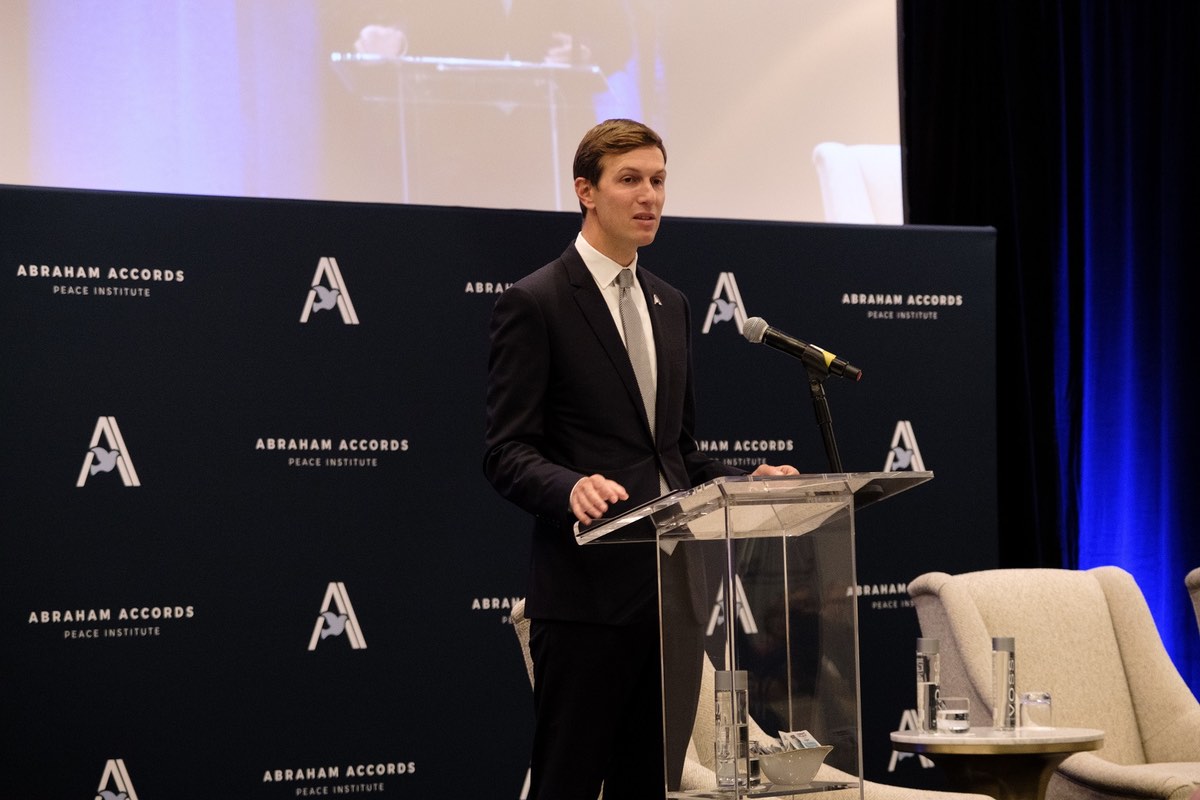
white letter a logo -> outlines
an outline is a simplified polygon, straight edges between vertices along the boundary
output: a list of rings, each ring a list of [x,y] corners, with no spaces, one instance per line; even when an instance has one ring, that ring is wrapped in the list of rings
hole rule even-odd
[[[300,319],[300,323],[307,323],[311,313],[337,307],[345,324],[358,325],[359,321],[347,288],[335,258],[331,257],[322,257],[319,261]]]
[[[76,486],[83,487],[90,476],[100,472],[110,472],[116,469],[126,487],[140,487],[140,481],[115,417],[103,416],[98,419]],[[105,440],[106,446],[100,446],[101,439]]]
[[[366,643],[347,591],[343,582],[331,582],[328,586],[308,647],[308,651],[314,651],[320,641],[331,636],[339,636],[344,633],[349,641],[352,649],[366,649]]]
[[[97,790],[97,798],[104,800],[138,800],[137,794],[122,759],[111,759],[107,762]],[[113,789],[108,788],[110,781],[114,784]]]
[[[732,272],[721,272],[718,278],[701,333],[708,334],[714,324],[729,321],[733,321],[740,335],[747,317],[735,276]]]
[[[906,420],[900,420],[897,424],[883,470],[884,472],[897,471],[911,471],[924,472],[925,468],[920,451],[911,422]]]

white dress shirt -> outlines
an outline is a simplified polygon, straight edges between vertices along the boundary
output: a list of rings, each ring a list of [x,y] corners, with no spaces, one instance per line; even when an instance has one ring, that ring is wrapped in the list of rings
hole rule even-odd
[[[624,332],[618,307],[620,290],[616,280],[620,270],[626,268],[601,253],[589,244],[580,232],[576,237],[575,246],[601,292],[612,316],[619,334],[624,342]],[[633,274],[632,299],[636,308],[646,335],[646,341],[654,391],[656,395],[657,379],[657,368],[656,349],[651,321],[644,294],[637,277],[637,256],[628,268]]]

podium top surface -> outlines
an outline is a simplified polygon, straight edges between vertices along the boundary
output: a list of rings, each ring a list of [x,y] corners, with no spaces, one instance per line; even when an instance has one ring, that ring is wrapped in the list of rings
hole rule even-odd
[[[806,534],[815,530],[853,508],[857,510],[932,479],[933,472],[864,472],[789,476],[738,476],[720,477],[689,490],[675,491],[630,510],[616,518],[599,520],[586,528],[576,524],[575,532],[577,544],[653,541],[661,539],[715,539]]]

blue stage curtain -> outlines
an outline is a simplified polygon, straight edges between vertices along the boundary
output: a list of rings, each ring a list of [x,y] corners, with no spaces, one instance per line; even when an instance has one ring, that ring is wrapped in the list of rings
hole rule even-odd
[[[1200,94],[1200,4],[1184,0],[1145,3],[980,1],[969,5],[901,1],[902,107],[909,223],[990,225],[997,227],[1001,517],[1000,566],[1120,566],[1133,573],[1144,593],[1168,650],[1193,691],[1200,692],[1200,636],[1182,580],[1189,569],[1200,565],[1195,414],[1184,403],[1198,337],[1186,324],[1191,305],[1184,274],[1198,263],[1186,231],[1196,217],[1199,180],[1196,99]]]
[[[1200,35],[1195,3],[1089,3],[1079,9],[1078,130],[1063,143],[1081,156],[1063,195],[1080,206],[1081,223],[1074,246],[1065,249],[1057,268],[1067,283],[1080,286],[1079,322],[1070,335],[1057,337],[1056,367],[1058,395],[1077,391],[1081,411],[1070,450],[1078,454],[1078,472],[1064,474],[1062,491],[1078,506],[1078,566],[1119,564],[1133,573],[1144,591],[1164,640],[1194,688],[1200,685],[1200,632],[1181,588],[1187,569],[1200,565],[1200,534],[1196,529],[1196,425],[1183,393],[1196,363],[1196,332],[1186,325],[1190,303],[1186,271],[1196,269],[1200,256],[1187,246],[1198,206],[1196,99],[1200,94],[1200,72],[1196,52]]]

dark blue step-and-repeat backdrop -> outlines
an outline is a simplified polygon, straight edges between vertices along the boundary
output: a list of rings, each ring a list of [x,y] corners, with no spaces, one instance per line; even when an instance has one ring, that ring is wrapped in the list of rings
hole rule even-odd
[[[524,592],[529,521],[496,496],[480,474],[489,310],[505,286],[559,254],[578,230],[577,214],[134,194],[0,187],[3,504],[0,607],[4,646],[1,725],[9,791],[23,796],[164,798],[427,797],[449,795],[518,800],[525,784],[532,712],[529,682],[507,613]],[[641,263],[679,286],[692,302],[701,446],[747,469],[764,460],[824,473],[828,464],[802,364],[739,335],[747,315],[825,347],[864,370],[860,384],[831,379],[824,385],[845,470],[930,469],[934,480],[858,515],[858,599],[860,615],[864,766],[868,779],[914,786],[937,786],[937,770],[891,751],[887,732],[912,725],[914,616],[904,587],[922,571],[982,569],[996,565],[994,237],[990,230],[668,219]]]

